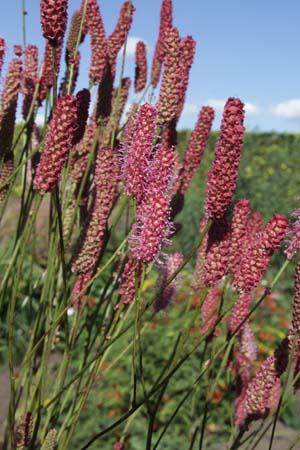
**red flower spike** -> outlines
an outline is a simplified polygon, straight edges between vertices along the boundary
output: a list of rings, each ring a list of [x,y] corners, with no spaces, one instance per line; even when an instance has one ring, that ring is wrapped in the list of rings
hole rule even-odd
[[[23,83],[22,85],[23,97],[22,114],[25,121],[30,109],[33,98],[34,93],[36,84],[38,80],[38,48],[34,45],[27,45],[25,49],[25,64],[23,76]]]
[[[263,363],[253,379],[249,383],[246,391],[244,407],[245,407],[245,418],[244,420],[247,424],[254,420],[257,420],[261,418],[265,418],[270,412],[270,399],[275,387],[280,379],[277,374],[275,363],[276,362],[274,356],[269,356]]]
[[[160,14],[160,23],[159,36],[156,45],[152,64],[151,75],[151,82],[154,88],[158,83],[160,77],[161,67],[165,57],[165,37],[169,30],[172,26],[173,17],[173,13],[172,0],[163,0],[162,2]]]
[[[300,209],[295,209],[292,214],[292,218],[294,219],[292,226],[292,228],[288,234],[287,236],[288,238],[288,247],[284,252],[289,260],[291,260],[294,254],[298,252],[299,254],[300,250]]]
[[[244,105],[239,99],[233,98],[229,98],[225,106],[221,127],[221,132],[215,147],[215,158],[212,166],[208,173],[207,180],[206,198],[205,205],[205,213],[207,218],[220,218],[224,216],[228,207],[232,200],[233,194],[235,190],[238,176],[238,169],[241,152],[241,148],[243,143],[244,131],[243,123],[244,117]]]
[[[251,292],[243,292],[239,297],[233,306],[232,310],[231,311],[229,322],[229,331],[232,333],[237,329],[246,317],[250,310],[251,303],[252,297]]]
[[[206,286],[215,284],[222,279],[222,277],[228,272],[228,266],[230,243],[230,228],[225,218],[214,221],[208,233],[208,239],[206,253],[206,260],[204,264],[203,275],[203,281]]]
[[[170,195],[168,192],[168,181],[171,177],[173,166],[173,158],[170,158],[169,154],[165,147],[161,147],[154,155],[153,159],[149,165],[149,171],[146,180],[146,184],[142,201],[138,206],[136,222],[133,226],[130,241],[130,250],[134,258],[146,264],[156,260],[161,249],[164,244],[170,244],[169,237],[173,227],[170,221],[170,214],[171,210],[170,201]]]
[[[245,399],[247,388],[250,378],[249,370],[248,367],[242,367],[240,371],[237,376],[236,383],[236,389],[235,412],[235,416],[234,421],[236,426],[243,426],[245,419],[246,415],[245,410]]]
[[[90,91],[87,89],[83,89],[78,92],[76,96],[77,104],[77,121],[76,126],[73,137],[72,145],[75,145],[80,142],[83,137],[85,131],[86,125],[88,119],[90,100]]]
[[[23,49],[22,45],[14,45],[14,53],[17,57],[21,57],[23,54]]]
[[[1,37],[0,38],[0,76],[1,74],[2,68],[4,61],[5,52],[6,48],[5,40]]]
[[[116,60],[119,52],[125,42],[132,23],[133,15],[135,8],[131,1],[126,1],[122,6],[120,11],[118,20],[114,30],[109,37],[107,42],[108,50],[108,59],[111,66],[113,77],[115,74]]]
[[[128,97],[131,84],[131,79],[128,77],[122,79],[120,93],[119,88],[115,88],[113,92],[112,99],[112,110],[108,120],[107,124],[103,133],[100,139],[100,144],[102,147],[110,144],[113,132],[118,130]]]
[[[111,148],[104,148],[98,151],[94,179],[94,196],[93,203],[90,209],[89,216],[86,224],[79,239],[79,243],[74,259],[73,257],[72,271],[79,275],[84,275],[91,271],[96,270],[99,258],[104,244],[108,217],[115,200],[117,189],[118,170],[116,157]]]
[[[123,169],[124,191],[125,189],[126,194],[133,196],[140,202],[144,196],[146,173],[147,175],[150,156],[152,149],[153,140],[155,136],[157,113],[155,107],[146,103],[140,109],[135,118],[134,135],[132,140],[128,149],[124,148],[125,158]]]
[[[234,278],[234,284],[241,292],[250,292],[258,286],[268,266],[272,256],[276,249],[278,249],[287,233],[288,227],[288,220],[283,216],[279,214],[274,214],[267,224],[264,230],[256,234],[256,237],[248,242],[244,249],[240,262],[239,269]]]
[[[126,305],[131,304],[134,298],[135,294],[135,263],[133,258],[130,255],[129,258],[125,264],[121,278],[121,283],[119,292],[121,297],[121,303]],[[120,305],[119,303],[117,309]]]
[[[0,156],[4,156],[11,151],[16,116],[17,102],[21,84],[22,64],[21,60],[17,59],[13,59],[10,63],[6,77],[4,86],[1,97],[0,126]]]
[[[84,174],[94,139],[97,127],[95,121],[92,121],[86,126],[84,135],[81,142],[78,143],[72,150],[71,155],[72,153],[71,164],[70,177],[78,186],[81,181]]]
[[[255,238],[256,234],[261,231],[263,226],[261,213],[259,212],[253,212],[253,213],[249,220],[247,227],[247,233],[249,236],[250,237]]]
[[[181,77],[180,86],[178,86],[179,93],[178,94],[178,103],[176,115],[176,121],[178,121],[182,112],[184,106],[187,88],[188,87],[189,77],[190,70],[193,63],[195,53],[196,43],[190,35],[180,40],[180,63]]]
[[[239,334],[240,336],[240,351],[243,356],[246,365],[256,360],[257,356],[257,346],[256,344],[254,332],[252,330],[248,321],[246,321],[243,326],[242,329]]]
[[[181,193],[185,193],[191,182],[193,177],[201,162],[203,155],[205,149],[207,145],[209,136],[214,118],[214,110],[208,106],[204,106],[201,110],[198,117],[195,127],[191,135],[184,159],[183,175],[184,182],[181,188]]]
[[[134,81],[135,93],[141,92],[144,88],[145,88],[147,80],[147,65],[146,46],[144,42],[140,41],[139,41],[136,46],[135,59],[136,64],[135,71],[135,83]]]
[[[52,45],[56,45],[63,40],[67,25],[67,17],[68,0],[41,0],[40,5],[41,20],[43,35],[49,42]]]
[[[86,16],[85,21],[89,32],[91,37],[91,59],[90,72],[89,76],[91,81],[95,83],[101,83],[105,72],[107,52],[107,42],[105,30],[103,23],[102,18],[97,0],[89,0],[88,2]]]
[[[181,77],[182,73],[181,64],[181,42],[177,28],[173,27],[168,32],[165,37],[165,46],[167,50],[164,65],[164,70],[157,107],[159,115],[159,121],[161,125],[166,125],[173,120],[176,120],[177,116],[178,107],[181,95]]]
[[[8,190],[9,186],[9,182],[8,180],[11,175],[12,175],[14,167],[14,157],[12,152],[9,152],[3,157],[2,162],[2,166],[0,172],[0,187],[0,199],[0,203],[1,203],[5,200]]]
[[[229,261],[229,269],[233,274],[238,269],[240,261],[241,253],[241,247],[246,240],[250,238],[247,233],[248,222],[251,212],[251,206],[249,200],[245,199],[240,199],[236,204],[234,208],[230,226],[231,230],[231,239]]]
[[[45,99],[48,91],[53,85],[54,78],[53,63],[53,54],[52,47],[47,40],[44,55],[42,65],[42,70],[40,80],[39,93],[38,91],[37,101],[40,106]],[[60,67],[61,56],[62,52],[62,41],[60,41],[56,47],[56,76],[58,76]]]
[[[93,275],[93,271],[91,271],[87,273],[88,274],[78,276],[75,284],[72,291],[71,296],[71,302],[75,304],[77,309],[81,309],[83,305],[83,301],[88,292],[88,288],[86,288],[87,285],[91,279]]]
[[[67,41],[66,48],[66,64],[70,64],[75,62],[76,58],[75,52],[79,33],[82,19],[82,12],[79,10],[75,10],[73,14],[71,22]]]
[[[160,275],[158,283],[158,290],[160,290],[166,283],[169,278],[179,269],[183,262],[183,256],[179,253],[175,253],[167,256],[165,261],[160,270]],[[172,281],[160,294],[155,301],[154,307],[157,311],[162,309],[166,309],[171,303],[174,297],[176,296],[178,283],[180,279],[180,274],[178,274]]]
[[[173,170],[175,155],[175,151],[165,144],[162,144],[156,151],[152,161],[149,162],[149,166],[148,171],[145,178],[146,188],[146,193],[149,188],[152,192],[152,188],[156,191],[169,193],[170,187],[172,181],[173,175]]]
[[[156,260],[163,245],[169,243],[168,237],[171,229],[170,222],[170,199],[163,193],[154,191],[145,195],[145,199],[138,210],[137,217],[137,222],[133,225],[132,234],[130,240],[130,250],[134,258],[146,264]]]
[[[44,149],[35,175],[34,183],[39,192],[44,194],[53,190],[60,179],[61,174],[70,149],[72,144],[77,117],[77,101],[75,97],[71,96],[66,96],[58,99],[55,111],[48,128]]]

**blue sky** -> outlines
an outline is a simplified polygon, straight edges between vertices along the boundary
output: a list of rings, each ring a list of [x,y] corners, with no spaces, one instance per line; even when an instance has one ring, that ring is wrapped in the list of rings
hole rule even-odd
[[[212,0],[208,1],[194,0],[173,0],[174,12],[174,23],[179,29],[181,36],[192,35],[197,43],[195,60],[191,72],[186,104],[180,123],[180,127],[192,127],[201,106],[207,103],[216,108],[219,119],[224,101],[231,96],[237,96],[247,104],[246,126],[251,129],[300,132],[300,59],[299,55],[300,37],[300,0]],[[136,11],[130,36],[128,61],[126,65],[126,74],[132,77],[134,72],[134,45],[140,38],[147,43],[150,66],[158,31],[159,15],[161,0],[135,0]],[[21,0],[11,0],[2,8],[0,20],[0,34],[6,39],[9,52],[7,59],[11,56],[13,44],[22,42],[22,27]],[[27,43],[35,43],[43,49],[43,42],[39,20],[39,0],[24,0],[28,14],[26,18],[27,27]],[[107,33],[111,32],[117,19],[122,0],[100,0],[99,3]],[[86,85],[89,60],[89,46],[87,41],[82,48],[82,75],[79,81],[81,86]],[[69,0],[70,17],[72,11],[80,6],[81,0]],[[214,126],[218,126],[218,118]]]

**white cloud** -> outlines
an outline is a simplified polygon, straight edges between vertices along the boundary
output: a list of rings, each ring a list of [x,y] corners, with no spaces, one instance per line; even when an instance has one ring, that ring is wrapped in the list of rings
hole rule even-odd
[[[129,36],[127,40],[126,49],[126,56],[130,58],[134,58],[135,56],[135,52],[136,46],[139,41],[145,41],[141,38],[133,36]],[[122,55],[123,51],[123,46],[118,54]]]
[[[184,106],[184,108],[182,114],[184,116],[192,116],[196,115],[199,111],[199,107],[197,105],[189,103],[186,103]]]
[[[220,99],[208,99],[205,104],[209,105],[210,106],[215,109],[217,113],[222,113],[226,102],[226,100]],[[259,110],[258,106],[253,103],[249,102],[245,102],[245,108],[246,116],[254,116],[258,114]]]
[[[259,112],[260,110],[258,106],[253,103],[249,102],[245,102],[245,108],[246,116],[255,116],[260,113]]]
[[[296,119],[300,118],[300,99],[292,99],[285,101],[272,106],[271,108],[271,112],[276,116],[286,118]]]
[[[36,116],[35,123],[39,126],[45,125],[44,124],[45,118],[44,114],[39,114]]]

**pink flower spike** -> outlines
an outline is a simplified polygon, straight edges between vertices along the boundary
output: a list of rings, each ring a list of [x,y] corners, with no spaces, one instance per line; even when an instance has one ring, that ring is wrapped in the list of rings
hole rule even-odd
[[[203,154],[208,142],[209,135],[211,130],[212,124],[214,117],[214,110],[208,106],[204,106],[201,110],[198,117],[195,127],[191,135],[189,142],[188,147],[185,154],[184,161],[183,176],[184,182],[181,188],[181,193],[185,193],[190,184],[195,173],[201,162]]]
[[[239,269],[235,275],[234,284],[241,292],[250,292],[258,286],[265,272],[276,249],[278,249],[287,233],[288,227],[288,220],[283,216],[279,214],[274,214],[267,224],[264,230],[256,234],[255,238],[249,241],[243,250],[243,253],[240,262]]]
[[[17,57],[21,57],[23,54],[23,49],[22,45],[16,44],[18,45],[14,45],[14,53]]]
[[[85,21],[89,32],[91,37],[91,57],[90,72],[89,76],[91,81],[95,83],[100,83],[103,79],[104,74],[106,65],[107,49],[107,42],[106,35],[99,7],[97,0],[89,0],[88,2],[86,16]]]
[[[224,216],[231,202],[236,186],[238,175],[238,170],[241,153],[241,148],[243,143],[244,131],[243,123],[244,117],[244,105],[238,98],[229,98],[225,106],[223,116],[221,127],[221,132],[215,147],[215,158],[207,176],[207,183],[205,207],[205,213],[207,218],[220,218]]]
[[[57,45],[57,43],[62,41],[66,30],[67,24],[67,17],[68,0],[41,0],[40,5],[41,20],[43,35],[48,40],[51,45]]]
[[[178,30],[177,28],[173,27],[168,30],[165,37],[165,47],[167,52],[164,64],[164,71],[161,84],[158,103],[157,104],[157,108],[159,116],[159,124],[166,126],[170,122],[174,120],[176,121],[179,103],[182,94],[181,83],[182,68],[181,67],[181,41]]]
[[[206,253],[206,260],[204,264],[203,275],[203,281],[206,286],[213,285],[220,281],[227,272],[228,270],[228,266],[230,243],[230,229],[226,219],[221,219],[214,221],[208,233],[208,239]]]
[[[147,194],[137,213],[137,221],[133,226],[130,242],[130,250],[133,257],[145,264],[151,263],[156,260],[163,244],[169,244],[168,235],[169,237],[171,227],[170,222],[170,199],[164,194],[158,191],[153,190],[149,195]]]
[[[108,56],[109,62],[111,66],[113,77],[115,74],[116,60],[118,53],[121,49],[125,42],[132,23],[133,15],[135,8],[131,1],[126,1],[122,6],[120,11],[118,20],[114,30],[109,37],[107,42],[108,50]]]
[[[145,184],[145,180],[148,169],[150,154],[152,150],[153,141],[155,134],[157,115],[155,107],[146,103],[140,109],[135,118],[134,131],[129,149],[124,148],[125,158],[123,169],[124,191],[125,189],[126,194],[131,195],[141,201],[144,194]]]
[[[144,42],[140,41],[139,41],[136,46],[136,50],[135,57],[136,61],[135,76],[135,84],[134,82],[135,89],[135,93],[141,92],[145,87],[146,86],[147,78],[147,65],[146,46]]]
[[[10,62],[4,85],[2,92],[1,99],[0,122],[0,157],[10,152],[12,146],[16,115],[18,96],[21,85],[22,61],[16,58]]]
[[[118,170],[116,156],[111,148],[101,148],[98,152],[97,156],[94,180],[94,197],[85,226],[82,228],[82,232],[77,247],[76,252],[73,258],[72,271],[78,275],[84,275],[91,271],[96,270],[97,266],[105,241],[107,222],[116,197]]]
[[[236,204],[234,208],[230,226],[231,230],[231,242],[230,247],[229,268],[232,273],[235,273],[239,265],[241,256],[241,247],[249,238],[247,234],[248,221],[251,213],[251,207],[250,203],[248,199],[240,199]]]
[[[22,89],[23,93],[23,97],[22,114],[25,121],[29,113],[35,89],[36,84],[38,80],[38,48],[34,45],[27,45],[25,49],[25,65],[24,69]]]
[[[246,317],[250,310],[251,303],[252,297],[251,292],[243,292],[239,297],[233,306],[230,316],[229,321],[229,329],[230,333],[232,333],[236,331]]]
[[[173,13],[172,0],[163,0],[162,2],[160,14],[160,21],[159,36],[156,45],[152,64],[151,75],[151,82],[154,88],[158,83],[160,77],[161,67],[164,61],[166,51],[165,50],[165,41],[166,35],[172,26],[173,17]]]
[[[288,260],[291,260],[294,254],[298,252],[299,254],[300,250],[300,209],[295,209],[292,214],[292,218],[294,219],[291,230],[288,234],[287,237],[289,241],[288,246],[284,253],[286,254]]]
[[[181,39],[180,46],[180,61],[181,79],[179,88],[178,99],[178,103],[176,115],[176,121],[178,121],[184,107],[185,99],[189,81],[189,75],[191,67],[193,63],[195,53],[196,45],[196,41],[190,36]]]
[[[66,96],[58,99],[56,107],[51,121],[48,128],[44,149],[39,163],[34,181],[35,186],[39,190],[41,194],[52,191],[55,187],[59,180],[73,140],[77,117],[77,101],[75,97],[71,96]]]
[[[6,48],[5,40],[1,37],[0,38],[0,76],[1,74],[2,68],[4,61],[5,52]]]

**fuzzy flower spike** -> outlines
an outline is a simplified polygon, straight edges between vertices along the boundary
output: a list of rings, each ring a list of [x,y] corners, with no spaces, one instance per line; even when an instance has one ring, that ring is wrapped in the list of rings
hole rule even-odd
[[[155,107],[150,104],[146,103],[140,109],[135,118],[133,127],[134,131],[131,137],[129,148],[124,148],[125,158],[123,169],[124,189],[126,194],[136,198],[140,202],[144,196],[146,175],[149,167],[149,163],[156,126],[157,114]]]

